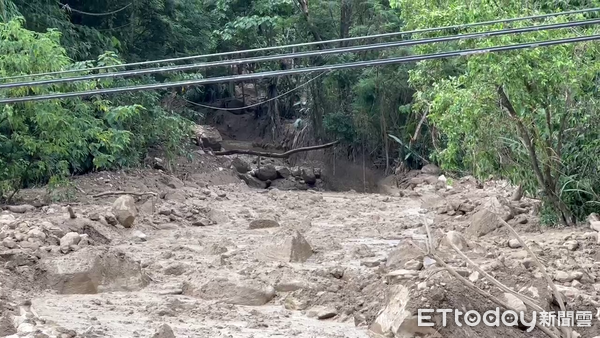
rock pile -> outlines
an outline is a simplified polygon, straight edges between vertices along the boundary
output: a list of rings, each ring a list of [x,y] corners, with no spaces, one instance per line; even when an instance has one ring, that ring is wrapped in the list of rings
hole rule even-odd
[[[320,168],[302,167],[295,167],[279,166],[272,164],[263,165],[259,167],[250,165],[249,163],[238,157],[232,159],[232,166],[236,171],[239,177],[251,187],[263,189],[273,187],[282,190],[306,190],[312,188],[320,189],[323,185]]]

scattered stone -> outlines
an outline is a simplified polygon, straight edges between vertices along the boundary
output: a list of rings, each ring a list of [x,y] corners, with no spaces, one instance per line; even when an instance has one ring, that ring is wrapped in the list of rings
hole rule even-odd
[[[522,246],[518,239],[514,238],[513,238],[508,241],[508,245],[509,247],[514,249],[521,248]]]
[[[209,220],[205,218],[200,218],[202,219],[198,219],[193,222],[192,221],[192,226],[209,226],[211,224]]]
[[[131,228],[137,216],[138,212],[135,204],[135,200],[132,196],[128,195],[118,197],[113,204],[112,208],[112,212],[115,216],[118,222],[126,228]]]
[[[511,308],[516,310],[518,314],[522,312],[526,313],[527,309],[527,308],[521,299],[510,293],[504,293],[504,296],[507,303]]]
[[[232,165],[235,169],[238,172],[244,174],[250,171],[251,169],[250,164],[238,157],[237,157],[232,160]]]
[[[421,169],[421,173],[427,175],[431,175],[438,176],[442,173],[441,172],[440,168],[435,165],[431,164],[427,164]]]
[[[409,242],[405,241],[401,241],[394,250],[389,253],[386,259],[386,269],[391,270],[402,269],[408,261],[415,260],[423,261],[423,255],[414,248]]]
[[[12,249],[16,247],[17,245],[15,241],[11,238],[6,238],[2,241],[2,245],[9,249]]]
[[[521,185],[520,184],[512,195],[511,197],[511,201],[519,201],[522,199],[523,195],[523,189]]]
[[[524,260],[523,258],[522,264],[524,268],[529,269],[533,266],[534,266],[534,262],[533,259],[529,258],[525,258]]]
[[[421,270],[423,266],[423,264],[421,260],[411,260],[407,262],[406,262],[404,266],[405,269],[410,270]]]
[[[573,276],[566,272],[562,271],[557,271],[554,277],[554,281],[555,280],[562,283],[568,283],[572,282],[575,278]]]
[[[306,240],[298,230],[283,228],[273,235],[273,237],[263,247],[259,252],[259,256],[265,259],[270,260],[286,262],[305,262],[312,256],[313,252],[311,245]]]
[[[502,220],[498,215],[486,209],[482,209],[476,213],[471,217],[471,224],[466,230],[466,234],[470,236],[479,237],[485,236],[503,225]]]
[[[117,219],[112,215],[108,214],[104,216],[104,218],[108,224],[112,226],[116,226],[118,223]]]
[[[277,171],[274,165],[269,164],[261,167],[256,171],[256,178],[257,178],[262,181],[269,181],[276,180],[278,177]]]
[[[273,228],[278,227],[280,226],[278,222],[274,220],[268,219],[257,219],[252,221],[251,221],[249,225],[249,229],[258,229]]]
[[[320,320],[323,320],[332,318],[336,316],[337,316],[337,310],[333,308],[321,306],[316,306],[318,307],[314,307],[307,311],[307,317],[311,318],[315,318],[315,317]]]
[[[452,247],[448,244],[450,243],[454,244],[459,249],[462,251],[465,251],[469,249],[469,245],[465,238],[459,232],[455,231],[449,231],[444,237],[441,242],[442,247],[443,246]]]
[[[579,242],[575,240],[571,240],[564,243],[564,246],[566,246],[568,250],[572,251],[576,251],[579,247]]]
[[[173,332],[172,328],[168,325],[163,323],[155,332],[152,337],[153,338],[175,338],[174,332]]]
[[[4,337],[9,336],[15,334],[17,334],[17,330],[14,325],[10,315],[9,314],[5,312],[0,317],[0,337]]]
[[[244,174],[238,174],[238,177],[241,179],[250,187],[262,189],[266,189],[268,186],[267,182],[262,181],[248,173]]]
[[[196,296],[208,300],[219,300],[225,303],[238,305],[255,306],[260,306],[265,304],[272,300],[275,296],[275,289],[271,286],[256,280],[246,281],[224,280],[214,280],[205,284],[200,288],[196,290],[188,286],[184,288],[184,295]]]
[[[479,273],[478,271],[474,271],[474,272],[470,274],[468,278],[469,278],[469,280],[473,283],[477,282],[479,279],[480,278]]]
[[[381,265],[382,261],[382,259],[378,258],[371,258],[369,259],[361,260],[360,265],[363,266],[371,268],[376,267]]]
[[[187,266],[182,263],[173,263],[165,268],[163,272],[164,274],[177,276],[182,275],[185,271]]]
[[[72,245],[77,245],[79,242],[81,238],[79,233],[75,232],[70,232],[66,234],[60,239],[60,246],[63,247],[68,247]]]
[[[280,177],[285,179],[286,178],[290,177],[292,174],[290,169],[286,167],[280,166],[279,165],[276,169],[279,176]]]
[[[138,230],[136,230],[132,232],[132,238],[137,241],[143,242],[147,241],[147,235],[142,232]]]

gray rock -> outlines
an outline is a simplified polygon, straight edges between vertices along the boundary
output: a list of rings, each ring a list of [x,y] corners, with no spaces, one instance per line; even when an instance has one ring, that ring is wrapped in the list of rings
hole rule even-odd
[[[269,164],[261,167],[256,171],[256,178],[257,178],[262,181],[270,181],[275,180],[278,178],[278,174],[276,169],[274,165]]]
[[[431,175],[438,176],[442,173],[441,172],[440,168],[435,165],[431,164],[427,164],[421,169],[421,173],[427,175]]]
[[[250,164],[238,157],[237,157],[232,160],[232,165],[238,173],[240,173],[244,174],[250,171],[251,169]]]
[[[279,176],[280,177],[285,179],[291,176],[291,171],[289,168],[282,166],[277,166],[276,169]]]
[[[579,242],[575,240],[571,240],[564,243],[564,246],[566,246],[568,250],[572,251],[576,251],[579,247]]]
[[[249,229],[259,229],[272,228],[279,227],[280,225],[277,221],[269,219],[258,219],[251,221],[249,225]]]
[[[314,170],[311,168],[303,168],[302,171],[302,178],[306,183],[310,185],[314,185],[315,184],[317,179],[315,175]]]
[[[312,256],[313,252],[311,245],[306,240],[301,233],[294,229],[282,228],[273,235],[271,239],[260,248],[257,255],[262,259],[270,261],[293,262],[305,262]]]
[[[555,280],[562,283],[571,282],[575,279],[572,275],[566,272],[562,271],[557,271],[554,277],[554,281]]]
[[[508,246],[515,249],[517,248],[521,248],[522,246],[518,239],[514,238],[508,241]]]
[[[449,231],[444,237],[441,242],[440,244],[447,247],[451,248],[452,247],[448,244],[450,243],[454,244],[459,249],[462,251],[465,251],[469,249],[469,245],[465,238],[459,232],[455,231]]]
[[[163,272],[168,275],[174,275],[178,276],[183,274],[186,270],[187,266],[182,263],[173,263],[165,268]]]
[[[112,207],[112,212],[115,216],[118,222],[126,228],[131,228],[138,214],[137,208],[133,197],[128,195],[123,195],[116,199]]]
[[[50,288],[61,294],[93,294],[105,291],[136,291],[148,285],[149,279],[142,271],[139,263],[134,261],[121,251],[114,249],[99,249],[95,247],[85,247],[68,255],[47,258],[41,261],[41,267],[47,272],[43,281],[40,281],[45,288]]]
[[[492,232],[503,225],[501,218],[496,214],[486,209],[482,209],[476,213],[471,217],[471,225],[466,229],[466,234],[470,236],[479,237],[484,236]]]
[[[63,247],[68,247],[72,245],[77,245],[79,242],[81,238],[80,239],[80,234],[76,232],[70,232],[66,234],[60,239],[60,246]]]
[[[229,280],[215,280],[207,283],[198,289],[194,289],[189,287],[184,288],[184,294],[197,297],[208,300],[219,300],[225,303],[238,305],[255,306],[260,306],[266,304],[274,298],[276,293],[273,287],[256,280],[245,281]]]
[[[405,263],[404,268],[408,270],[421,270],[423,266],[423,264],[421,260],[418,260],[414,259]]]
[[[11,238],[6,238],[2,241],[2,245],[7,248],[10,249],[12,249],[16,247],[17,245],[15,241]]]
[[[318,306],[312,308],[307,311],[307,317],[314,318],[316,317],[317,319],[322,320],[329,319],[334,317],[337,316],[337,310],[334,308],[326,307],[322,306]]]
[[[527,308],[521,299],[510,293],[504,293],[504,297],[506,301],[507,304],[513,309],[517,311],[517,313],[522,313],[520,312],[526,313],[527,309]]]
[[[201,146],[205,148],[209,148],[215,151],[221,150],[221,143],[223,140],[218,130],[212,126],[204,125],[196,125],[194,129],[196,141],[200,147]]]
[[[0,337],[4,337],[12,335],[17,333],[17,330],[14,325],[11,317],[8,312],[6,312],[1,314],[0,319]]]
[[[248,173],[244,174],[238,174],[238,177],[241,179],[250,187],[262,189],[266,189],[268,185],[267,184],[266,182],[262,181]]]
[[[163,323],[156,331],[152,336],[151,338],[175,338],[174,332],[173,332],[172,328],[168,325]]]

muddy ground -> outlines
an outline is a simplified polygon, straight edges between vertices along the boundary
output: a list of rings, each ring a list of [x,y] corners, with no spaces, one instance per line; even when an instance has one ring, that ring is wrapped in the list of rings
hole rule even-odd
[[[20,195],[30,206],[10,207],[0,213],[0,336],[21,337],[224,337],[256,338],[279,337],[548,337],[538,329],[529,333],[516,327],[464,327],[435,325],[434,329],[416,328],[414,322],[418,308],[454,308],[487,311],[497,306],[460,283],[412,244],[425,249],[426,225],[430,227],[438,255],[471,283],[503,300],[507,297],[446,244],[448,240],[462,249],[478,266],[508,287],[527,296],[547,310],[557,311],[540,269],[502,225],[501,218],[509,221],[539,258],[566,299],[567,310],[588,310],[594,312],[590,327],[574,327],[578,334],[585,338],[600,335],[600,322],[595,316],[600,303],[600,255],[597,232],[584,225],[569,229],[540,227],[537,214],[540,202],[526,198],[510,201],[515,189],[502,182],[488,182],[482,185],[469,177],[447,182],[425,172],[414,178],[406,190],[384,182],[380,193],[251,189],[236,176],[230,165],[232,159],[203,154],[172,176],[155,169],[93,174],[74,179],[75,191],[53,192],[55,203],[44,203],[44,190],[23,191]]]

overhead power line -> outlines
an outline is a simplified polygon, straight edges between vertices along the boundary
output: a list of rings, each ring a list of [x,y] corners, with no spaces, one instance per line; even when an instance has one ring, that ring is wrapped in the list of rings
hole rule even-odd
[[[460,29],[504,23],[509,23],[528,20],[543,19],[553,17],[594,12],[600,11],[600,7],[538,15],[515,18],[503,19],[473,23],[430,28],[379,34],[355,37],[292,44],[259,48],[237,51],[225,52],[209,54],[145,61],[108,66],[102,66],[85,69],[87,71],[93,71],[156,64],[195,60],[213,57],[219,57],[244,54],[247,53],[262,52],[275,50],[328,44],[340,42],[347,42],[367,39],[371,39],[391,37],[406,35],[432,32],[453,29]],[[0,78],[1,81],[11,80],[23,78],[67,74],[80,72],[83,70],[64,70],[60,71],[22,75]]]
[[[36,86],[60,83],[66,83],[116,77],[128,77],[167,72],[183,71],[221,66],[237,65],[249,63],[281,60],[285,59],[300,58],[350,52],[356,52],[376,50],[397,47],[418,45],[468,39],[488,37],[555,29],[569,28],[596,24],[600,23],[600,19],[543,25],[528,27],[499,30],[468,34],[463,34],[434,38],[415,40],[409,40],[387,43],[382,43],[349,47],[283,54],[219,61],[167,67],[163,67],[90,75],[75,77],[10,83],[0,84],[0,89],[30,86]]]
[[[269,102],[276,100],[293,92],[307,85],[316,80],[322,76],[328,73],[330,71],[324,71],[318,75],[299,85],[281,94],[266,100],[242,107],[236,108],[224,108],[206,105],[198,103],[188,100],[184,98],[184,100],[193,105],[198,106],[204,108],[214,109],[226,111],[235,111],[247,109],[268,103]]]
[[[106,16],[115,14],[124,10],[132,5],[132,2],[127,5],[119,9],[110,12],[102,13],[95,13],[87,12],[79,10],[72,8],[67,4],[62,4],[61,2],[57,2],[58,4],[62,6],[62,8],[68,10],[68,11],[86,15],[91,16]]]
[[[241,81],[307,73],[374,66],[379,66],[436,59],[489,53],[551,46],[564,44],[597,40],[600,39],[600,34],[580,37],[560,39],[520,44],[499,46],[486,48],[473,49],[406,57],[393,58],[346,63],[314,67],[303,68],[281,71],[274,71],[240,75],[192,80],[158,84],[133,86],[67,93],[55,94],[49,94],[12,98],[0,99],[0,103],[11,103],[57,99],[76,97],[83,97],[104,94],[112,94],[145,90],[149,90],[162,89],[195,85],[202,85],[225,82],[236,81]]]

